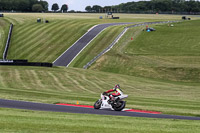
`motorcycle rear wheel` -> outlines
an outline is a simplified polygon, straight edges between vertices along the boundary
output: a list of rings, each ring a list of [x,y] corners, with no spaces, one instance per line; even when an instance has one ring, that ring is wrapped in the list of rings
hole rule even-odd
[[[102,102],[102,100],[97,100],[94,105],[94,109],[100,109]]]
[[[124,109],[126,104],[126,102],[124,101],[117,101],[119,102],[115,105],[113,105],[113,109],[116,111],[120,111]],[[120,103],[120,107],[119,105]]]

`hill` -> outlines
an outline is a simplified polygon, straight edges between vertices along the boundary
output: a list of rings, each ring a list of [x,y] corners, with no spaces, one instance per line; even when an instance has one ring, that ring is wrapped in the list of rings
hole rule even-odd
[[[103,16],[106,14],[36,14],[22,14],[5,14],[5,19],[10,22],[14,23],[13,35],[11,40],[11,44],[8,55],[8,58],[13,59],[27,59],[30,61],[48,62],[52,62],[68,48],[85,33],[89,29],[93,26],[97,24],[105,23],[122,22],[138,22],[143,21],[141,22],[152,21],[173,20],[182,18],[179,16],[170,16],[164,15],[160,16],[152,15],[130,15],[116,14],[117,16],[119,15],[120,19],[119,20],[107,19],[99,19],[99,16]],[[49,20],[50,23],[36,23],[37,18],[46,19],[44,20]]]
[[[188,21],[174,24],[174,27],[169,27],[168,24],[162,25],[152,25],[157,30],[154,32],[144,32],[145,27],[141,27],[135,28],[130,29],[114,48],[109,52],[100,58],[90,69],[102,71],[107,72],[117,73],[142,77],[158,79],[159,80],[178,81],[199,83],[200,79],[200,58],[199,39],[198,34],[199,20],[194,21]],[[133,36],[134,40],[130,40]]]

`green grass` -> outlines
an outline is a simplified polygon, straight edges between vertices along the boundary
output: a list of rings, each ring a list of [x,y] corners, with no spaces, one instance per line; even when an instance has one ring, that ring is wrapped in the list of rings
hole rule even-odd
[[[1,60],[3,58],[3,54],[5,46],[7,39],[9,28],[9,23],[5,20],[1,18],[0,19],[0,58]]]
[[[165,26],[159,25],[158,25],[154,27],[158,30],[155,32],[151,32],[150,34],[146,32],[142,32],[140,36],[133,42],[129,44],[125,50],[126,50],[128,54],[139,55],[146,55],[167,56],[199,56],[200,54],[200,39],[198,35],[199,31],[198,27],[200,26],[199,21],[200,23],[199,19],[195,21],[189,21],[181,23],[177,23],[173,24],[176,26],[172,27],[168,27],[168,25],[163,25]]]
[[[122,74],[131,75],[162,80],[176,81],[191,82],[199,82],[200,78],[199,73],[200,75],[200,57],[199,55],[200,51],[199,47],[200,47],[198,34],[199,20],[194,21],[188,21],[180,23],[175,23],[173,27],[168,27],[168,25],[156,25],[152,26],[158,31],[149,33],[141,31],[146,27],[129,29],[127,33],[118,44],[111,51],[100,58],[90,69],[95,70],[118,73]],[[131,41],[131,37],[135,38]]]
[[[96,115],[82,114],[60,113],[51,112],[31,111],[26,110],[6,109],[0,109],[0,132],[13,132],[17,133],[26,132],[32,133],[33,132],[42,133],[40,132],[56,133],[65,132],[92,133],[109,133],[117,130],[117,132],[130,133],[136,132],[145,133],[161,133],[159,132],[166,133],[196,133],[200,131],[200,125],[199,121],[174,120],[166,119],[168,120],[160,119],[139,118],[129,117],[112,116]]]
[[[158,20],[156,21],[163,20],[180,20],[182,16],[180,15],[161,15],[147,14],[149,15],[143,14],[114,14],[114,16],[118,16],[121,18],[117,20],[110,19],[99,19],[99,16],[103,16],[105,18],[105,14],[85,13],[66,13],[68,14],[62,13],[22,13],[4,13],[6,19],[16,25],[21,24],[23,24],[27,22],[36,22],[37,18],[47,19],[52,21],[57,20],[68,20],[72,19],[83,20],[88,20],[100,23],[104,23],[121,22],[130,22],[134,20],[134,21],[141,22],[141,21],[143,22],[149,20],[153,21]],[[197,19],[199,19],[195,16],[191,16],[192,20]]]
[[[114,87],[113,86],[119,82],[122,88],[129,96],[127,100],[127,107],[130,108],[148,110],[156,111],[160,111],[166,114],[175,114],[182,115],[199,116],[200,112],[200,98],[199,83],[194,84],[190,83],[165,82],[155,81],[154,80],[123,75],[109,73],[99,72],[88,70],[70,68],[66,69],[61,67],[62,68],[49,68],[27,67],[6,67],[0,66],[0,98],[7,99],[11,99],[29,101],[33,101],[45,103],[54,103],[58,102],[75,104],[78,100],[80,104],[93,105],[96,100],[100,98],[100,93]]]

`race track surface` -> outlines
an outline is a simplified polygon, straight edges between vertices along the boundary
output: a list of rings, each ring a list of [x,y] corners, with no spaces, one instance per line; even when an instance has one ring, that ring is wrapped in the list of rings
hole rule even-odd
[[[20,101],[10,100],[0,99],[0,107],[7,108],[27,109],[30,110],[44,111],[61,112],[74,113],[89,114],[106,115],[124,116],[135,117],[141,117],[156,118],[171,119],[175,119],[192,120],[200,120],[200,117],[196,117],[180,116],[171,115],[157,114],[142,113],[130,112],[122,112],[107,110],[97,110],[90,108],[83,108],[70,106],[66,106],[50,104],[37,103]]]
[[[53,62],[53,65],[56,66],[65,66],[67,67],[73,60],[87,45],[100,33],[106,28],[110,26],[118,25],[133,24],[135,23],[110,23],[108,24],[101,24],[96,26],[91,29],[86,33],[78,40],[69,48],[59,57]]]

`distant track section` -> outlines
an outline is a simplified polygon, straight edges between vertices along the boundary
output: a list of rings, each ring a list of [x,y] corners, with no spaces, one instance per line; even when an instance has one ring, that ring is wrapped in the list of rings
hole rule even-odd
[[[139,117],[155,118],[170,119],[174,119],[193,120],[200,120],[200,117],[196,117],[180,116],[171,115],[157,114],[144,113],[130,112],[117,111],[105,110],[98,110],[91,108],[85,108],[69,106],[56,105],[52,104],[37,103],[20,101],[0,99],[0,107],[7,108],[28,109],[26,110],[30,110],[45,111],[59,112],[76,113],[85,114],[89,114],[108,115],[120,116]]]
[[[53,62],[53,65],[56,66],[64,66],[68,67],[69,65],[79,54],[87,45],[105,29],[110,26],[118,25],[135,24],[133,23],[110,23],[108,24],[103,24],[97,25],[92,28],[86,33],[78,40],[69,48],[59,57]]]

